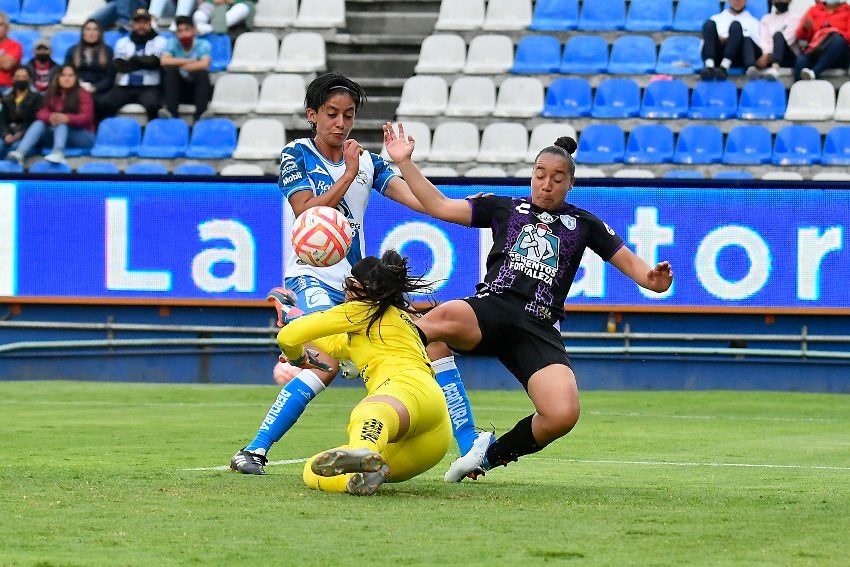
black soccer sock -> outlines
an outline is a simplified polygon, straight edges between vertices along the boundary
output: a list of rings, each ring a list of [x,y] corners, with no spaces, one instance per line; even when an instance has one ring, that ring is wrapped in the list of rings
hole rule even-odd
[[[544,448],[536,442],[532,432],[532,421],[533,415],[529,415],[518,422],[514,428],[497,439],[487,450],[486,458],[489,468],[507,464],[508,462],[515,461],[521,456],[535,453]]]

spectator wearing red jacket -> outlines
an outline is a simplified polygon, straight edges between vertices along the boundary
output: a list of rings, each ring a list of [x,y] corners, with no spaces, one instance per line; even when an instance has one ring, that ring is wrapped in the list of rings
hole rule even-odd
[[[51,163],[65,163],[64,152],[67,147],[90,148],[94,145],[95,135],[94,107],[91,95],[81,88],[74,66],[65,64],[53,78],[45,96],[44,103],[36,115],[36,121],[28,128],[17,149],[8,153],[8,158],[22,164],[29,153],[38,147],[52,145],[52,151],[44,158]]]
[[[842,0],[826,2],[819,1],[806,11],[797,30],[797,37],[803,47],[803,52],[797,59],[794,69],[794,80],[804,79],[809,80],[816,79],[826,69],[833,68],[846,69],[850,63],[850,16],[850,7]]]
[[[4,12],[0,12],[0,94],[8,94],[12,89],[12,73],[14,68],[21,63],[23,49],[21,44],[7,36],[9,29],[9,21],[8,17]]]

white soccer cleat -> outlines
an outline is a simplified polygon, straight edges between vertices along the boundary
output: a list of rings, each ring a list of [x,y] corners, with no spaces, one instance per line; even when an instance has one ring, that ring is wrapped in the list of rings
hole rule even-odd
[[[454,461],[444,476],[445,482],[459,482],[468,475],[478,470],[483,470],[483,466],[488,448],[495,440],[495,436],[489,430],[479,433],[470,450],[464,455]]]

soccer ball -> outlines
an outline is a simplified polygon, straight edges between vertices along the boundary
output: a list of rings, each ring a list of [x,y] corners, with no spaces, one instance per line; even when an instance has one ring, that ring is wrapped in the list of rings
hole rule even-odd
[[[347,218],[336,209],[324,206],[310,207],[295,219],[292,230],[292,248],[301,261],[312,266],[323,267],[331,266],[341,261],[347,255],[353,240],[353,230]]]

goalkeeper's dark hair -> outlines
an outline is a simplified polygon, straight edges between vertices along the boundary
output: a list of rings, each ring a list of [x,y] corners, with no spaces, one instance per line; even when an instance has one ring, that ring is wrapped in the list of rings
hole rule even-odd
[[[367,98],[364,90],[360,84],[339,73],[326,73],[319,76],[307,85],[305,97],[305,109],[311,109],[317,112],[331,96],[342,93],[346,93],[351,96],[355,104],[355,110],[359,110]],[[311,127],[315,130],[315,125],[311,123]]]
[[[363,258],[352,267],[351,274],[345,281],[345,290],[353,300],[359,300],[376,306],[367,326],[367,333],[381,318],[391,306],[411,314],[423,313],[410,303],[408,294],[417,292],[428,293],[431,285],[420,277],[409,275],[408,260],[393,249],[384,252],[381,258],[370,256]]]

